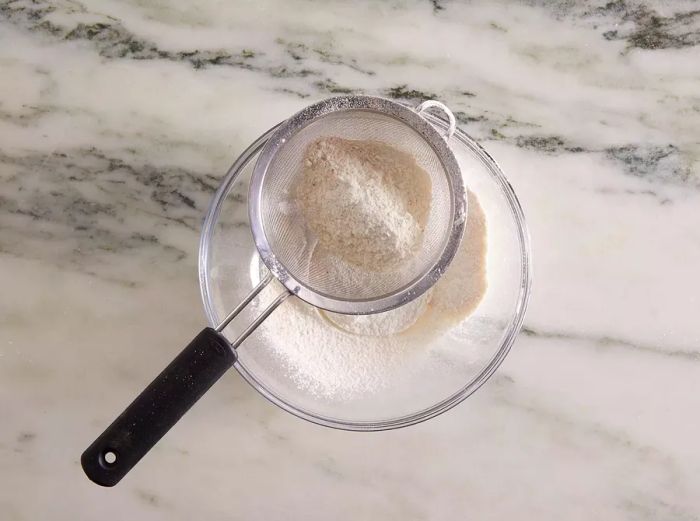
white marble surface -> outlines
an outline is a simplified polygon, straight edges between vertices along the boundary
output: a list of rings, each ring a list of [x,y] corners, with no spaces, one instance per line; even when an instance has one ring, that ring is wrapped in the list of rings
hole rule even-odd
[[[697,2],[499,2],[253,2],[36,1],[0,2],[0,520],[67,520],[400,519],[700,520],[700,320],[700,14]],[[431,422],[389,433],[355,434],[317,427],[275,409],[232,372],[114,490],[97,487],[84,478],[77,459],[86,445],[204,322],[196,276],[198,229],[208,200],[233,158],[261,131],[309,102],[339,92],[368,92],[413,100],[435,96],[459,111],[461,125],[488,148],[510,177],[529,219],[536,265],[534,291],[524,331],[498,374],[467,402]]]

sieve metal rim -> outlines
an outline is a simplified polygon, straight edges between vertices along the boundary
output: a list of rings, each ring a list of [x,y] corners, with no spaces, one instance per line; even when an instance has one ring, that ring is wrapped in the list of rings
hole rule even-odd
[[[288,291],[313,306],[330,311],[347,314],[369,314],[383,312],[399,307],[420,296],[434,284],[446,270],[455,255],[463,235],[467,217],[467,206],[466,189],[459,165],[446,140],[434,126],[414,109],[385,98],[364,95],[332,97],[306,107],[279,125],[265,145],[256,162],[251,176],[248,200],[249,218],[253,239],[261,259],[270,271]],[[277,153],[291,137],[308,125],[325,116],[344,111],[368,111],[391,117],[401,122],[419,134],[433,150],[441,163],[448,181],[452,197],[450,203],[451,226],[440,255],[431,267],[409,284],[387,295],[370,299],[341,299],[315,291],[296,278],[277,257],[270,246],[263,223],[262,206],[262,187],[273,160]]]

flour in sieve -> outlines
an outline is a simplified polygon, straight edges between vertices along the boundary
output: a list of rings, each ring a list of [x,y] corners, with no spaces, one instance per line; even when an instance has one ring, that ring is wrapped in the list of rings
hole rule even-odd
[[[318,240],[319,250],[315,254],[331,254],[366,271],[378,271],[393,267],[411,255],[420,246],[431,203],[431,183],[428,174],[419,166],[411,155],[381,142],[330,137],[320,139],[310,144],[305,152],[303,169],[296,190],[296,199],[308,226]]]

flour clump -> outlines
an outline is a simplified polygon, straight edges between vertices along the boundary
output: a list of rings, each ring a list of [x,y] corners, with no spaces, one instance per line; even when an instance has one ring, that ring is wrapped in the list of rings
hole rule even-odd
[[[429,176],[416,162],[410,154],[378,141],[356,140],[329,137],[319,139],[308,146],[304,156],[301,176],[295,191],[296,199],[307,225],[318,240],[318,247],[321,251],[366,270],[379,271],[391,268],[410,257],[421,246],[431,201],[431,182]]]

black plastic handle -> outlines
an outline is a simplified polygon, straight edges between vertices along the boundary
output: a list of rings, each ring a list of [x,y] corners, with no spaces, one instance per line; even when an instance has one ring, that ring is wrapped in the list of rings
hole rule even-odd
[[[192,341],[125,410],[82,454],[81,463],[84,471],[93,482],[103,486],[115,486],[133,467],[178,421],[191,407],[236,361],[236,354],[225,337],[211,328],[205,328]]]

